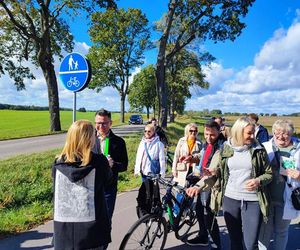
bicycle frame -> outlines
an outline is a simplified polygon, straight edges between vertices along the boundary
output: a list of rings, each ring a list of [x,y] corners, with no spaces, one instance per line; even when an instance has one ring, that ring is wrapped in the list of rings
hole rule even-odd
[[[160,214],[162,217],[165,212],[168,215],[169,231],[172,230],[176,232],[182,228],[179,225],[181,220],[181,216],[183,212],[190,204],[191,198],[185,194],[185,188],[182,187],[173,182],[164,179],[158,175],[151,175],[150,179],[151,178],[157,184],[155,185],[159,190],[159,187],[158,182],[166,187],[166,193],[161,199],[157,205],[152,208],[151,212],[153,213]],[[183,194],[183,198],[182,202],[179,202],[172,192],[173,190],[177,193]],[[174,215],[174,211],[173,210],[175,206],[178,206],[179,210],[177,216]],[[176,234],[177,239],[178,238],[178,234]]]
[[[177,239],[182,240],[187,234],[196,221],[196,217],[193,205],[193,199],[188,197],[185,193],[185,189],[172,182],[160,177],[159,175],[150,174],[152,175],[145,176],[154,182],[154,187],[153,191],[154,197],[152,205],[151,212],[141,217],[136,221],[125,235],[120,246],[120,250],[127,250],[127,244],[133,249],[163,249],[167,238],[167,234],[172,230],[173,230]],[[160,189],[159,184],[165,185],[167,191],[160,200],[159,197]],[[172,190],[177,192],[183,194],[183,199],[180,203],[173,194]],[[174,216],[174,206],[178,206],[179,210],[177,216]],[[166,219],[165,214],[169,214]]]

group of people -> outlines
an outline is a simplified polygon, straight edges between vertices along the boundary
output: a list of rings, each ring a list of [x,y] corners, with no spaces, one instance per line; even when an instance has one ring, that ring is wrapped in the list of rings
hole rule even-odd
[[[112,124],[111,113],[105,109],[101,109],[95,113],[95,127],[89,120],[79,120],[73,123],[68,130],[66,141],[63,150],[56,158],[52,168],[52,174],[54,182],[54,233],[53,242],[55,250],[80,249],[106,250],[111,240],[111,231],[112,219],[117,195],[118,173],[126,171],[128,166],[128,156],[125,141],[120,137],[114,134],[111,128]],[[146,126],[144,136],[138,151],[147,149],[148,153],[148,157],[161,151],[168,142],[164,132],[158,125],[156,119],[152,118],[149,124]],[[151,170],[147,164],[150,160],[144,154],[142,158],[137,157],[137,164],[139,164],[139,173],[144,171],[146,173]],[[165,162],[164,153],[159,155],[159,164],[163,166]],[[160,173],[164,175],[165,168],[162,166]],[[144,198],[141,191],[141,199]]]
[[[258,119],[257,115],[251,114],[246,117],[240,118],[234,123],[231,129],[229,138],[222,144],[222,138],[217,139],[211,149],[207,145],[211,144],[206,133],[207,127],[211,127],[216,122],[212,121],[205,126],[204,135],[206,141],[200,154],[200,163],[198,167],[202,169],[199,181],[194,186],[187,188],[186,193],[192,197],[198,196],[196,210],[200,229],[197,238],[187,240],[187,244],[204,246],[208,245],[208,233],[212,236],[211,249],[221,249],[219,230],[215,217],[222,208],[225,221],[229,233],[230,243],[230,249],[235,250],[268,249],[273,238],[273,249],[278,250],[286,249],[288,238],[288,230],[291,220],[300,215],[300,211],[294,208],[291,201],[291,191],[300,186],[300,145],[298,139],[292,137],[295,128],[290,120],[277,120],[272,126],[272,139],[268,135],[267,130],[257,123]],[[200,170],[196,169],[192,171],[198,174]],[[220,130],[216,129],[216,135],[220,134]],[[209,163],[207,164],[207,155]]]
[[[186,188],[187,195],[197,197],[196,208],[199,230],[195,238],[186,240],[187,244],[195,246],[210,246],[212,250],[222,248],[216,215],[222,209],[230,239],[230,249],[237,250],[268,249],[271,239],[273,239],[273,249],[278,250],[286,249],[289,225],[292,219],[300,215],[300,211],[295,210],[291,202],[291,191],[300,186],[300,144],[297,138],[293,138],[294,126],[290,120],[277,120],[272,126],[272,138],[269,139],[268,131],[258,123],[258,115],[251,114],[238,119],[231,128],[225,125],[222,117],[213,118],[204,125],[204,142],[198,138],[198,125],[194,123],[186,125],[183,137],[179,139],[175,150],[172,168],[173,181]],[[110,112],[102,109],[95,114],[95,127],[90,121],[82,120],[74,122],[68,130],[65,146],[53,165],[54,191],[54,249],[106,249],[111,240],[111,221],[116,200],[118,173],[127,170],[128,159],[125,141],[110,130],[112,124]],[[142,176],[142,184],[137,195],[137,213],[139,217],[150,212],[148,207],[160,197],[153,196],[154,189],[153,182],[147,176],[151,173],[165,175],[166,170],[164,149],[168,142],[163,130],[157,125],[156,119],[152,119],[144,128],[144,134],[137,150],[134,173]]]

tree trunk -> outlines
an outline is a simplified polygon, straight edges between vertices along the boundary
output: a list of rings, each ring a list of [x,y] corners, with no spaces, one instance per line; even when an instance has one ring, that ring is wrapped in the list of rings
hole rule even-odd
[[[150,108],[148,107],[146,107],[147,113],[147,118],[149,121],[150,113]]]
[[[120,114],[120,119],[121,123],[124,123],[125,122],[125,118],[124,114],[125,110],[125,95],[123,94],[121,94],[121,99]]]
[[[159,53],[157,62],[156,75],[157,83],[157,87],[159,103],[158,118],[160,119],[160,123],[161,127],[166,128],[167,126],[167,90],[165,80],[165,60],[166,40],[164,43],[162,38],[160,42]]]
[[[173,20],[176,7],[178,3],[178,0],[171,0],[169,3],[169,7],[166,20],[166,28],[161,38],[160,37],[159,50],[157,60],[156,71],[157,87],[159,103],[158,112],[159,119],[161,120],[161,127],[166,128],[167,126],[167,89],[165,79],[166,56],[166,48],[171,28]]]
[[[45,77],[47,85],[48,91],[48,99],[50,118],[50,131],[52,132],[57,131],[61,131],[60,115],[58,90],[57,81],[53,64],[51,63],[50,56],[48,56],[46,60],[42,61],[40,61],[40,65],[42,69],[44,77]]]
[[[170,122],[174,122],[174,98],[172,98],[170,104],[169,117],[170,115]]]

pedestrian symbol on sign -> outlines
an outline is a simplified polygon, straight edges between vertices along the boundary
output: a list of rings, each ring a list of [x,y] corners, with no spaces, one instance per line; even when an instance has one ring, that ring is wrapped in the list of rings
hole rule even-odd
[[[90,79],[91,73],[90,67],[88,62],[81,54],[77,53],[71,53],[64,58],[61,64],[59,74],[60,80],[66,89],[71,90],[69,91],[77,92],[82,90],[87,86]]]

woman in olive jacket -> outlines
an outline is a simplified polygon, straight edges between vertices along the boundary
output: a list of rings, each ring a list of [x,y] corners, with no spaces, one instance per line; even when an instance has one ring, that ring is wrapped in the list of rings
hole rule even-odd
[[[228,230],[230,238],[232,250],[243,250],[243,240],[247,250],[257,249],[258,241],[258,236],[262,216],[265,220],[269,213],[269,191],[266,185],[270,183],[272,179],[272,173],[271,168],[266,151],[255,139],[254,134],[255,128],[253,122],[247,117],[237,119],[231,130],[231,138],[224,144],[224,148],[217,154],[216,153],[211,163],[209,169],[211,176],[204,176],[197,185],[199,186],[190,188],[186,191],[190,196],[194,196],[207,187],[212,187],[211,207],[213,211],[218,212],[222,205],[225,220]]]

